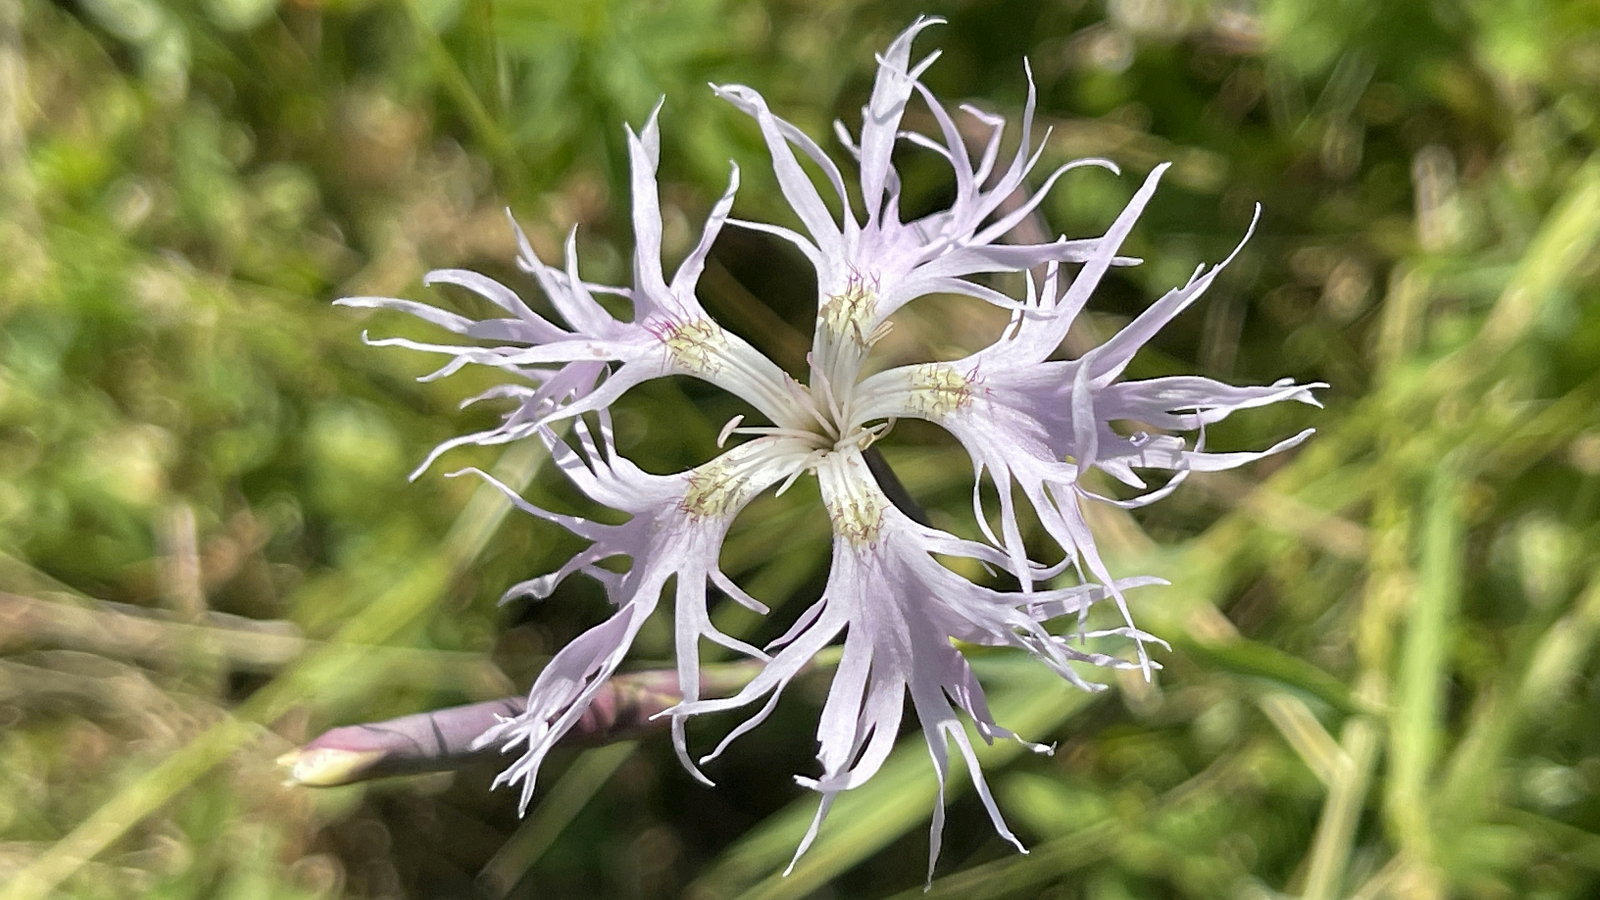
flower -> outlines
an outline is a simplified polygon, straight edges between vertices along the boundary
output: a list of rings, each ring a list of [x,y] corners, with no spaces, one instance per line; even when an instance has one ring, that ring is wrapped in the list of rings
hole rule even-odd
[[[1309,430],[1259,452],[1213,453],[1204,448],[1204,428],[1238,410],[1289,400],[1316,405],[1313,383],[1234,388],[1199,376],[1119,381],[1135,351],[1207,290],[1232,255],[1160,298],[1104,344],[1075,359],[1055,359],[1070,326],[1110,267],[1138,264],[1118,254],[1167,167],[1153,170],[1104,235],[1036,244],[1000,244],[1067,171],[1087,164],[1117,171],[1109,161],[1083,160],[1059,167],[1031,194],[1024,185],[1041,156],[1031,137],[1034,100],[1031,76],[1019,150],[1001,164],[1002,119],[963,107],[989,134],[975,159],[950,113],[919,79],[938,54],[911,63],[913,38],[940,19],[921,18],[900,34],[881,57],[858,139],[839,126],[839,135],[858,165],[859,216],[840,168],[810,137],[771,112],[758,92],[738,84],[714,89],[756,121],[800,230],[730,217],[739,171],[710,213],[699,241],[668,282],[661,265],[658,106],[639,132],[628,131],[636,244],[632,287],[606,287],[581,280],[571,235],[561,269],[542,262],[519,230],[519,267],[535,279],[564,324],[535,314],[511,289],[475,273],[446,269],[428,277],[478,292],[508,314],[480,322],[408,300],[356,296],[340,304],[405,311],[479,343],[441,346],[396,339],[370,340],[444,355],[437,378],[470,364],[499,368],[509,380],[482,397],[514,401],[499,426],[441,444],[421,468],[452,446],[536,438],[584,495],[631,517],[621,525],[606,525],[537,508],[491,478],[520,508],[592,542],[557,570],[514,587],[507,596],[543,596],[578,572],[602,582],[617,612],[558,652],[533,685],[525,713],[503,718],[478,741],[523,751],[496,783],[520,783],[526,808],[544,757],[612,676],[670,580],[674,585],[677,663],[683,701],[668,710],[677,753],[691,773],[768,715],[785,688],[818,652],[843,636],[842,651],[818,726],[820,775],[797,779],[823,796],[796,860],[810,844],[837,794],[871,779],[893,746],[909,695],[941,784],[930,840],[930,876],[938,854],[949,747],[961,753],[997,831],[1015,844],[985,784],[962,718],[985,740],[1018,738],[993,720],[973,672],[954,642],[1020,648],[1075,685],[1096,690],[1073,665],[1154,670],[1146,645],[1162,642],[1134,626],[1124,592],[1159,579],[1112,577],[1081,511],[1091,501],[1141,506],[1168,494],[1191,472],[1232,468],[1297,445]],[[731,523],[756,495],[815,475],[833,531],[831,570],[821,597],[775,642],[761,649],[717,631],[707,614],[708,584],[760,613],[767,608],[721,573],[718,554]],[[694,293],[714,238],[728,224],[774,234],[797,246],[817,271],[817,326],[804,384],[710,318]],[[644,380],[675,374],[697,377],[743,397],[769,424],[746,426],[736,417],[722,435],[748,438],[705,464],[673,475],[648,475],[616,452],[608,407]],[[921,418],[947,429],[972,457],[975,515],[986,542],[966,540],[914,520],[891,501],[867,466],[868,449],[900,418]],[[897,310],[932,292],[965,295],[1010,310],[1010,324],[993,345],[964,359],[899,367],[863,377],[863,364]],[[952,166],[957,190],[948,209],[906,221],[891,152],[901,142],[932,150]],[[765,664],[760,674],[730,697],[699,697],[699,644],[704,638]],[[684,723],[698,714],[757,706],[707,758],[689,758]],[[1015,486],[1063,556],[1051,566],[1029,559],[1013,497]],[[1006,569],[1021,587],[1000,591],[973,582],[935,557]],[[1145,494],[1115,501],[1089,492],[1080,476],[1092,466]],[[1014,300],[973,279],[975,275],[1026,272],[1026,297]],[[1084,619],[1093,604],[1109,600],[1121,611],[1121,626],[1088,632]],[[927,106],[938,134],[901,130],[913,97]],[[595,299],[602,292],[631,302],[632,319],[618,319]],[[986,475],[996,488],[998,534],[976,486]],[[1088,650],[1100,638],[1128,641],[1133,659]],[[841,211],[834,215],[800,158],[819,168]],[[1163,486],[1149,491],[1140,469],[1172,473]],[[1046,628],[1049,619],[1076,618],[1064,636]],[[598,564],[616,556],[631,561],[621,574]],[[1076,583],[1051,587],[1071,569]],[[1175,432],[1199,432],[1193,446]]]

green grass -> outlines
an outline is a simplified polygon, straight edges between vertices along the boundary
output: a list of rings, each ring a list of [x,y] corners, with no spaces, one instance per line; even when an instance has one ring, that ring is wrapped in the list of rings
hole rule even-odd
[[[418,385],[427,361],[362,346],[359,333],[423,335],[409,323],[331,308],[346,293],[425,296],[419,278],[432,266],[472,267],[513,280],[507,206],[546,256],[578,225],[586,278],[624,280],[629,244],[623,122],[640,124],[663,95],[663,201],[676,254],[739,162],[742,214],[785,220],[756,132],[704,83],[746,82],[812,135],[859,116],[877,51],[920,11],[951,19],[923,40],[946,51],[927,77],[935,92],[1015,114],[1029,57],[1052,136],[1044,162],[1104,155],[1125,171],[1068,177],[1045,206],[1052,226],[1076,235],[1102,227],[1151,165],[1177,163],[1132,240],[1146,264],[1106,284],[1086,324],[1103,335],[1238,239],[1257,200],[1266,212],[1254,240],[1206,298],[1134,362],[1134,377],[1188,371],[1238,382],[1325,380],[1327,410],[1261,409],[1207,435],[1210,447],[1253,448],[1313,425],[1320,433],[1288,457],[1191,483],[1137,516],[1100,508],[1094,522],[1115,572],[1165,576],[1173,586],[1135,592],[1135,616],[1174,644],[1154,685],[1130,677],[1091,697],[1004,653],[976,659],[1002,723],[1059,749],[1045,758],[1004,743],[983,752],[989,782],[1031,854],[1017,856],[995,837],[962,772],[952,773],[945,850],[929,895],[969,898],[1583,898],[1600,888],[1600,579],[1600,72],[1600,12],[1584,1],[1495,4],[1269,1],[1248,17],[1238,4],[857,3],[404,1],[327,3],[0,0],[0,897],[919,897],[935,783],[915,734],[871,783],[842,797],[817,842],[787,879],[781,876],[816,801],[789,778],[811,763],[820,682],[806,686],[710,769],[716,791],[692,783],[662,738],[556,755],[526,821],[488,767],[318,791],[283,786],[274,757],[326,729],[525,689],[547,655],[599,617],[602,600],[580,584],[542,604],[494,605],[507,585],[554,567],[577,546],[445,468],[494,465],[538,502],[578,508],[532,448],[462,452],[410,484],[405,476],[436,442],[492,420],[455,404],[490,383],[478,372]],[[803,353],[812,302],[800,261],[767,241],[727,234],[702,285],[706,307],[780,360]],[[731,537],[725,566],[787,617],[814,596],[827,565],[826,523],[790,495],[752,508]],[[638,389],[618,414],[623,451],[658,473],[703,462],[736,403],[685,382]],[[967,465],[938,434],[901,426],[884,452],[939,526],[971,532]],[[932,208],[943,191],[939,166],[907,156],[907,209]],[[964,320],[954,304],[930,304],[901,327],[938,336]],[[670,658],[671,630],[657,625],[635,647],[640,668]],[[718,624],[744,632],[761,624],[729,608]],[[690,738],[709,747],[725,724],[707,721]]]

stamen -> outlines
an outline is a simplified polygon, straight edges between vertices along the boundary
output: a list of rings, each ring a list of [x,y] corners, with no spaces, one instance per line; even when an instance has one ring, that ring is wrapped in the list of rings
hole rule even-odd
[[[826,440],[823,436],[811,431],[770,426],[753,426],[734,429],[731,433],[764,436],[773,436],[784,437],[799,440],[815,446],[821,446],[818,442]]]
[[[837,438],[838,433],[835,426],[816,407],[814,396],[805,388],[796,382],[786,374],[785,379],[787,385],[791,386],[793,395],[803,400],[803,406],[806,411],[830,438]],[[810,365],[812,358],[812,354],[807,353],[807,361]],[[814,365],[812,371],[816,371]]]
[[[892,418],[886,421],[860,429],[837,441],[834,445],[834,450],[842,450],[853,445],[858,450],[864,451],[874,443],[888,434],[897,420]]]
[[[780,496],[788,490],[802,474],[816,469],[818,464],[827,454],[827,450],[820,448],[808,453],[789,476],[782,482],[776,490],[774,496]]]
[[[832,389],[829,379],[820,369],[813,368],[814,380],[821,391],[827,403],[829,412],[833,418],[833,422],[843,422],[847,421]],[[836,425],[829,422],[824,422],[824,426],[828,432],[828,436],[836,440],[841,437]]]
[[[720,449],[724,446],[729,436],[737,431],[739,424],[744,420],[744,415],[740,414],[733,417],[727,422],[719,434],[715,445]]]
[[[878,326],[871,334],[861,339],[864,346],[870,348],[887,336],[893,330],[893,322],[885,321]],[[860,333],[858,327],[857,331],[858,337]]]

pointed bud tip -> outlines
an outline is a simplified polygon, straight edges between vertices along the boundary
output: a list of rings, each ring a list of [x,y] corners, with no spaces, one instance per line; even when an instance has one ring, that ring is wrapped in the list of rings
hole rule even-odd
[[[323,747],[319,748],[297,748],[278,757],[275,763],[288,769],[288,783],[309,787],[327,787],[343,785],[359,780],[362,775],[386,755],[382,750],[357,751]]]

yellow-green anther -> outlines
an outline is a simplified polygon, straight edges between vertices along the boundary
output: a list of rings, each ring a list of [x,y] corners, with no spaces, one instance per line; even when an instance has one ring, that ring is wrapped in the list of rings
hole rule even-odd
[[[835,534],[845,538],[853,545],[859,547],[868,546],[876,543],[882,530],[886,503],[885,499],[876,489],[875,484],[868,488],[863,484],[852,484],[852,489],[825,493],[824,500]]]
[[[681,323],[675,323],[660,331],[660,338],[670,352],[675,363],[688,374],[705,375],[712,373],[720,366],[720,356],[727,343],[726,334],[718,324],[708,318]]]
[[[854,336],[860,344],[869,345],[881,336],[878,328],[869,332],[867,328],[875,316],[877,305],[876,285],[869,282],[860,275],[852,275],[843,292],[831,296],[822,305],[819,311],[819,323],[831,334],[836,337]]]
[[[931,419],[937,419],[966,406],[971,402],[971,382],[951,365],[940,363],[928,363],[917,366],[911,375],[908,405],[914,414]]]
[[[691,471],[687,476],[688,486],[679,507],[696,518],[709,518],[726,517],[741,507],[746,499],[749,477],[743,467],[727,464],[721,457]]]

